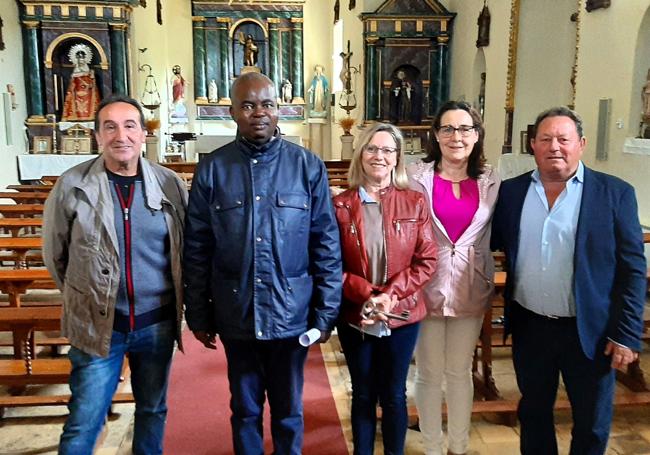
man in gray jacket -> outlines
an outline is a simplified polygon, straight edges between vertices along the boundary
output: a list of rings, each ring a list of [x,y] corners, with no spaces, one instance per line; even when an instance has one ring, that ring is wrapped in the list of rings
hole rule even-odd
[[[141,157],[141,148],[146,136],[142,109],[134,99],[115,95],[103,100],[97,111],[95,123],[96,140],[103,155],[74,167],[60,177],[45,204],[43,244],[44,261],[63,295],[62,333],[72,343],[69,353],[72,369],[69,381],[72,394],[68,407],[70,412],[60,440],[59,454],[91,454],[118,383],[125,354],[129,357],[132,387],[136,403],[133,454],[161,454],[166,411],[166,391],[175,338],[180,342],[179,331],[182,314],[182,286],[180,256],[187,192],[183,183],[173,172]]]

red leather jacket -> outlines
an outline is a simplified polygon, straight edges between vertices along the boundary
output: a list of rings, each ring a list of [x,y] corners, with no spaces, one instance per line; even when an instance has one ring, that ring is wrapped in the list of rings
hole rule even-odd
[[[341,249],[343,260],[343,300],[341,308],[341,317],[347,322],[358,325],[361,320],[360,312],[363,304],[374,294],[383,293],[397,297],[399,304],[391,311],[398,314],[403,310],[410,310],[409,321],[389,320],[389,327],[393,328],[420,321],[426,316],[425,302],[419,296],[420,290],[428,281],[435,270],[437,251],[429,209],[422,193],[411,190],[398,190],[392,186],[380,191],[384,231],[387,270],[383,285],[375,286],[367,278],[369,265],[364,238],[363,215],[362,203],[357,189],[350,189],[333,198],[341,239]]]

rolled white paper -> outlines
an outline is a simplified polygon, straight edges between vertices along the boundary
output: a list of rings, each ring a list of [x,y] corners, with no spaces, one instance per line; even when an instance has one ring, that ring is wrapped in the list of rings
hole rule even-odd
[[[313,328],[302,334],[299,338],[299,342],[301,346],[308,347],[319,339],[321,335],[321,331],[317,328]]]

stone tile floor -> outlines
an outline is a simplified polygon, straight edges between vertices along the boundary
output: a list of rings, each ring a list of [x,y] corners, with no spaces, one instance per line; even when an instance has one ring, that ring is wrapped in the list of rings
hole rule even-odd
[[[6,409],[4,417],[0,421],[0,455],[45,455],[56,454],[57,443],[67,411],[65,407],[22,408]],[[650,455],[650,406],[619,408],[616,412],[607,455]],[[475,415],[472,420],[470,455],[503,455],[518,454],[518,428],[495,424],[495,416]],[[343,429],[351,454],[350,403],[350,380],[336,335],[322,349]],[[109,420],[95,453],[99,455],[125,455],[129,453],[133,416],[133,405],[114,405],[114,414]],[[497,385],[506,399],[516,399],[517,392],[508,349],[494,349],[494,373]],[[557,424],[560,453],[567,453],[570,440],[571,420],[569,411],[557,412]],[[423,454],[423,449],[419,432],[408,430],[406,454]],[[34,388],[34,393],[67,393],[67,385]],[[650,381],[650,349],[646,348],[642,361],[646,376]],[[413,372],[411,370],[407,393],[411,402]],[[8,356],[7,348],[0,348],[0,358]],[[382,454],[381,444],[374,453]],[[189,454],[169,454],[174,455],[193,455]],[[7,393],[1,388],[0,393]]]

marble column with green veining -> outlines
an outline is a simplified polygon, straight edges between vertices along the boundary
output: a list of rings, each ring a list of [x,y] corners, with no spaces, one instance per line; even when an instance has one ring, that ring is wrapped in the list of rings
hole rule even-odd
[[[229,99],[230,80],[228,52],[228,19],[217,19],[218,23],[219,55],[219,59],[220,65],[219,69],[218,88],[220,99],[225,100]]]
[[[292,62],[290,61],[291,49],[291,37],[288,31],[280,31],[281,51],[281,67],[280,78],[283,82],[285,79],[289,79],[294,85],[294,79],[292,73]]]
[[[24,56],[25,78],[27,98],[27,107],[29,116],[45,116],[43,91],[42,72],[38,39],[38,23],[34,22],[25,23],[23,28]]]
[[[303,79],[304,75],[303,64],[303,23],[302,19],[294,18],[292,21],[291,42],[292,48],[291,75],[291,79],[293,86],[293,97],[302,101],[304,94],[304,83]]]
[[[376,41],[373,39],[367,39],[366,48],[366,63],[365,61],[366,74],[365,109],[365,118],[368,120],[376,120],[379,114],[379,103],[380,99],[379,92],[380,88],[378,78],[379,72],[377,66],[377,55]]]
[[[432,78],[429,89],[429,97],[430,101],[429,108],[429,114],[434,115],[441,104],[447,100],[449,89],[446,74],[448,62],[448,36],[437,36],[437,48],[433,58],[431,60],[431,74]]]
[[[126,26],[122,24],[111,25],[110,30],[111,63],[112,83],[112,93],[128,95],[128,73],[127,66],[126,43]]]
[[[207,67],[206,72],[207,84],[209,84],[211,80],[219,81],[220,73],[219,61],[220,59],[220,40],[218,27],[215,27],[214,24],[211,24],[205,28],[206,49],[206,61]]]
[[[193,18],[193,33],[194,65],[194,93],[195,99],[207,100],[206,91],[206,56],[205,39],[204,18]]]
[[[278,25],[280,20],[273,18],[268,19],[269,35],[269,77],[275,85],[276,93],[280,94],[280,87],[281,83],[280,78],[280,53],[279,38],[280,40]]]

